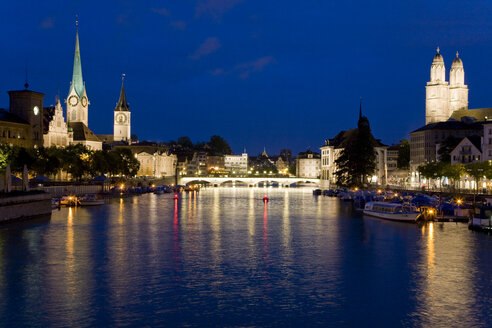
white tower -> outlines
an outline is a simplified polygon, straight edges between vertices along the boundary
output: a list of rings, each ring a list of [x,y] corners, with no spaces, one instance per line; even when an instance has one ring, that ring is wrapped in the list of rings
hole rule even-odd
[[[449,101],[449,116],[451,116],[454,111],[462,109],[468,109],[468,89],[465,84],[464,77],[464,69],[462,60],[458,56],[458,51],[456,57],[453,62],[451,68],[450,72]]]
[[[123,73],[122,81],[122,85],[119,100],[114,111],[114,141],[125,141],[130,143],[131,139],[131,121],[130,110],[128,104],[126,100],[126,96],[124,88],[124,75]]]
[[[431,67],[431,74],[430,82],[427,82],[426,91],[426,124],[448,120],[449,116],[449,86],[445,79],[445,67],[443,58],[439,51],[439,46],[437,49],[437,53],[434,57]]]
[[[67,122],[83,122],[88,128],[88,106],[90,103],[87,97],[85,86],[82,76],[82,72],[80,54],[78,30],[78,23],[77,21],[76,41],[74,58],[73,75],[68,95],[65,101],[67,104]]]

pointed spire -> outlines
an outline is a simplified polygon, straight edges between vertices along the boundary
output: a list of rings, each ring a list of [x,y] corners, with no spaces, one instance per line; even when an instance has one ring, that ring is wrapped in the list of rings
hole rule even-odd
[[[83,81],[81,64],[80,51],[79,43],[78,26],[78,17],[76,20],[76,39],[74,56],[74,60],[73,73],[71,85],[69,93],[73,88],[80,99],[82,98],[84,91],[85,86]]]
[[[130,110],[126,99],[126,96],[124,88],[124,82],[125,74],[122,74],[122,83],[119,100],[116,106],[115,111],[128,111]]]
[[[24,86],[26,90],[27,90],[29,86],[28,81],[28,63],[26,58],[25,71],[25,82]]]
[[[359,115],[359,119],[363,118],[362,117],[362,97],[360,97],[360,104]]]
[[[439,54],[440,53],[440,49],[438,45],[437,47],[437,53]]]
[[[459,56],[459,52],[457,50],[456,54],[456,58],[460,57]]]

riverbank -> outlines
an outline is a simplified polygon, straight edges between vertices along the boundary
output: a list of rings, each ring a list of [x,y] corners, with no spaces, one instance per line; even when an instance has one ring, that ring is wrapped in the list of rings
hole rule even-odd
[[[51,215],[51,195],[41,191],[31,191],[29,192],[15,192],[7,194],[3,193],[0,197],[0,223],[9,222],[16,220],[25,220],[42,216]]]

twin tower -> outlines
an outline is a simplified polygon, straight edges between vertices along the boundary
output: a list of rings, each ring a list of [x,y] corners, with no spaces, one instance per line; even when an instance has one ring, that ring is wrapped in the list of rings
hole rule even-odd
[[[431,67],[430,80],[426,86],[426,124],[447,121],[455,110],[468,109],[468,88],[464,80],[464,69],[462,60],[458,56],[458,52],[452,64],[449,76],[449,84],[446,80],[446,71],[443,57],[437,47],[437,53],[434,57]]]

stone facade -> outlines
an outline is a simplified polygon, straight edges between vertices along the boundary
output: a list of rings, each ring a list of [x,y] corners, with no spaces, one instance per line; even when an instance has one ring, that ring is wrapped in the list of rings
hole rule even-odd
[[[43,102],[44,94],[28,90],[22,90],[18,91],[10,91],[8,92],[10,100],[10,113],[18,117],[30,125],[30,134],[29,138],[31,141],[29,146],[35,147],[39,147],[43,146],[43,129],[44,125],[43,118]]]
[[[167,177],[175,176],[177,161],[177,156],[173,154],[162,153],[158,152],[154,153],[151,153],[144,151],[135,154],[135,158],[140,162],[140,168],[136,176],[147,176],[160,178]]]
[[[53,146],[60,147],[65,147],[73,142],[73,131],[67,127],[69,126],[65,121],[63,113],[63,109],[61,105],[59,98],[55,107],[54,114],[48,126],[48,131],[43,135],[44,143],[43,141],[44,147],[49,147]]]
[[[452,64],[450,72],[450,82],[446,82],[446,71],[443,57],[437,48],[437,53],[434,57],[431,67],[430,74],[430,80],[426,86],[426,124],[446,121],[452,115],[454,111],[468,109],[468,88],[465,84],[464,77],[464,69],[463,64],[457,53],[456,57]]]
[[[492,122],[488,123],[485,123],[483,126],[482,150],[482,159],[483,161],[492,160]]]
[[[320,174],[320,166],[321,160],[320,154],[307,150],[308,151],[299,153],[296,159],[296,176],[303,178],[319,178]]]
[[[27,148],[31,146],[31,128],[30,124],[26,121],[15,115],[7,111],[0,109],[0,143],[12,146],[18,146]]]
[[[224,155],[224,166],[225,170],[231,173],[247,173],[248,169],[248,154],[246,153],[241,154],[243,155]]]

